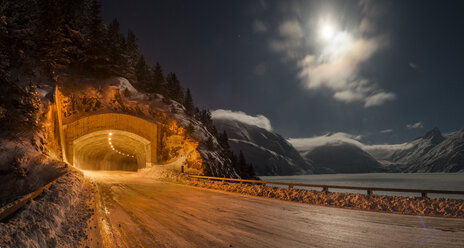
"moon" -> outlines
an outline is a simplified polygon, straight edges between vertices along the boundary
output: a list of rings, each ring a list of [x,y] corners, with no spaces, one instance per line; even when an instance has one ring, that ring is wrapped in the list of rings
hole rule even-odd
[[[335,33],[335,29],[332,25],[328,24],[323,24],[321,28],[321,35],[324,40],[329,40],[333,37]]]

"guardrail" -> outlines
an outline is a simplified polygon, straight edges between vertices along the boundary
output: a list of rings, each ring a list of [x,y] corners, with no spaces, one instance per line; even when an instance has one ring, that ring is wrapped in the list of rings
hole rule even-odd
[[[0,209],[0,221],[4,219],[14,213],[22,207],[27,203],[29,199],[33,199],[40,195],[43,191],[45,189],[49,189],[53,182],[51,182],[33,192],[26,195],[19,199],[8,204],[1,208]]]
[[[187,174],[183,175],[193,178],[203,179],[217,181],[228,182],[249,183],[260,184],[265,185],[269,184],[274,185],[286,185],[290,189],[296,186],[302,187],[321,188],[323,192],[328,192],[330,188],[337,189],[361,190],[365,190],[369,196],[375,191],[390,192],[416,193],[421,193],[422,198],[427,198],[427,194],[445,194],[460,195],[464,195],[464,191],[440,190],[409,189],[397,188],[383,188],[377,187],[345,186],[333,185],[315,184],[297,183],[281,182],[271,181],[251,180],[241,179],[223,178],[217,177],[199,176]]]

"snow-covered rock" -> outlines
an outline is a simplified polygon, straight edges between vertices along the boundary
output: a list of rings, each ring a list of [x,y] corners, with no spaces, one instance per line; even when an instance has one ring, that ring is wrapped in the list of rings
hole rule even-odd
[[[264,128],[241,121],[237,119],[225,118],[213,115],[213,122],[220,132],[225,130],[229,137],[229,143],[233,152],[237,154],[242,151],[247,161],[252,163],[257,175],[268,176],[277,175],[313,174],[313,168],[310,161],[305,161],[299,154],[292,145],[288,143],[285,139],[278,134],[267,130]]]
[[[388,164],[391,169],[404,172],[464,172],[464,129],[453,133],[442,134],[438,128],[434,128],[428,132],[423,136],[416,139],[400,147],[396,150],[390,150],[382,152],[382,148],[375,151],[369,151],[372,155],[384,164]]]

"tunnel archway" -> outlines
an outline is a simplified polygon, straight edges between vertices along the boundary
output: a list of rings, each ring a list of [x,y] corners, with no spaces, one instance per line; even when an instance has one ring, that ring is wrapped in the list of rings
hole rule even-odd
[[[76,167],[87,170],[119,170],[136,171],[140,168],[146,167],[147,163],[151,165],[151,156],[150,141],[136,134],[130,132],[118,130],[100,130],[84,135],[73,141],[73,160]]]
[[[160,130],[159,124],[148,121],[139,117],[118,113],[104,113],[84,117],[69,123],[63,123],[61,132],[63,137],[62,142],[62,151],[64,160],[69,163],[81,169],[106,170],[124,170],[135,171],[141,168],[150,167],[154,163],[158,162],[158,156],[160,140],[159,134]]]

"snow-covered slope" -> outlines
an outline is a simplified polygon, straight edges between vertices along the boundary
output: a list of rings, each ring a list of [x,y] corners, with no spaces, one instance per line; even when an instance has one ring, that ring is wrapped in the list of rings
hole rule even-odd
[[[257,175],[282,175],[311,174],[313,171],[313,167],[310,162],[304,160],[294,148],[284,138],[277,134],[255,125],[247,124],[241,121],[231,119],[219,118],[213,116],[213,120],[215,125],[220,132],[225,130],[229,137],[229,141],[232,151],[237,154],[242,151],[247,161],[251,162]]]
[[[422,137],[420,137],[410,142],[405,146],[394,151],[383,151],[380,149],[369,153],[383,163],[389,164],[392,169],[405,172],[464,172],[464,128],[459,131],[445,134],[442,134],[438,128],[434,128],[428,132]]]
[[[309,150],[299,150],[303,157],[308,160],[313,161],[313,165],[320,171],[322,171],[326,168],[330,169],[326,172],[343,173],[362,173],[381,172],[385,171],[379,162],[366,152],[357,146],[349,143],[341,142],[329,143],[314,147]]]

